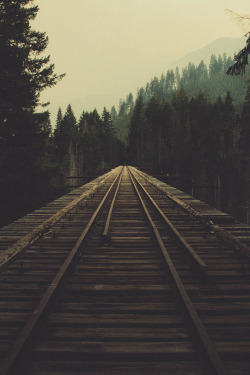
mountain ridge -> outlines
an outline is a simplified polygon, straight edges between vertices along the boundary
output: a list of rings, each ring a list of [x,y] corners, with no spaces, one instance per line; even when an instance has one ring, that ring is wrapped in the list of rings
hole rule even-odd
[[[190,52],[177,60],[160,63],[156,63],[152,65],[132,65],[128,67],[127,65],[122,66],[120,74],[126,77],[126,82],[123,88],[116,84],[120,76],[114,74],[113,82],[111,82],[111,86],[105,92],[95,92],[88,95],[79,96],[70,101],[70,102],[77,118],[80,116],[83,110],[90,111],[95,108],[100,112],[102,111],[103,107],[110,108],[114,105],[118,107],[120,98],[126,99],[125,98],[131,91],[135,97],[139,88],[143,87],[155,77],[160,78],[161,74],[166,74],[169,69],[174,69],[178,66],[180,70],[188,66],[189,61],[190,62],[197,65],[203,60],[208,66],[211,55],[214,54],[217,56],[226,53],[228,57],[232,56],[245,46],[246,37],[237,38],[223,37],[215,40],[207,44],[203,47]],[[59,106],[65,111],[69,101],[67,100],[54,96],[49,107],[49,111],[51,112],[52,121],[54,124]],[[115,87],[111,88],[114,83],[115,81]]]
[[[177,65],[179,68],[183,68],[187,66],[189,62],[190,62],[196,65],[200,63],[202,59],[206,64],[209,63],[210,58],[212,54],[217,56],[226,53],[228,57],[231,56],[231,57],[244,47],[246,39],[245,37],[235,38],[226,37],[222,37],[211,42],[207,44],[203,47],[190,52],[179,59],[171,62],[171,69],[175,68]]]

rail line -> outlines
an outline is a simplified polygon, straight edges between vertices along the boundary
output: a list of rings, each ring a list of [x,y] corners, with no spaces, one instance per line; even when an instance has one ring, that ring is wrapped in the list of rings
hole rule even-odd
[[[141,177],[157,190],[165,197],[180,209],[185,211],[189,216],[193,218],[193,220],[197,220],[202,223],[206,230],[212,231],[221,241],[225,243],[229,246],[235,251],[241,254],[242,258],[248,263],[250,260],[250,246],[244,243],[228,231],[224,230],[221,226],[214,224],[213,221],[209,220],[202,214],[198,212],[182,201],[175,196],[168,193],[164,190],[158,185],[156,185],[149,180],[146,175],[138,171],[137,172]]]
[[[31,375],[60,374],[177,374],[243,374],[250,369],[249,348],[245,337],[249,334],[250,304],[249,269],[242,269],[241,257],[219,241],[217,237],[201,223],[195,223],[185,211],[180,211],[150,183],[134,168],[120,167],[110,174],[85,207],[76,204],[70,218],[64,216],[54,224],[53,229],[14,257],[1,271],[0,306],[3,312],[1,326],[3,334],[0,340],[2,375],[27,374]]]

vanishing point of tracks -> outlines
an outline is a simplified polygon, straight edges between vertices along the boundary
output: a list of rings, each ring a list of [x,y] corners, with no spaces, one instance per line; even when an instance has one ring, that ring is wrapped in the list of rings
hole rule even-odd
[[[0,277],[1,339],[0,343],[2,374],[56,375],[83,374],[130,374],[174,374],[178,375],[227,374],[247,374],[249,350],[249,341],[243,339],[250,334],[250,296],[249,271],[242,267],[242,257],[223,244],[201,223],[193,221],[187,213],[162,194],[134,168],[119,167],[106,177],[91,199],[79,201],[70,211],[59,217],[41,237],[23,251],[12,257],[3,265]]]

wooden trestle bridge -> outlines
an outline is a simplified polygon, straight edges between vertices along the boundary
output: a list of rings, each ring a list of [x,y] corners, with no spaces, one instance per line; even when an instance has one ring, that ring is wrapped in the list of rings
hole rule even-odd
[[[235,375],[250,374],[250,270],[249,266],[250,248],[250,227],[236,222],[233,218],[131,167],[119,167],[0,230],[0,375],[67,375],[71,374],[104,375],[156,375],[160,374],[189,375]]]

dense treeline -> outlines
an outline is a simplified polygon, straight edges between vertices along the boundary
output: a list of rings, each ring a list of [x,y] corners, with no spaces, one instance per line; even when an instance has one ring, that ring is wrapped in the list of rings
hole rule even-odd
[[[59,111],[55,130],[51,127],[49,112],[42,109],[47,105],[39,101],[40,94],[43,90],[56,84],[64,76],[54,74],[54,65],[50,63],[50,58],[40,55],[45,51],[48,44],[48,38],[45,33],[37,32],[31,28],[30,23],[37,15],[38,9],[32,0],[0,0],[0,150],[0,204],[1,210],[0,227],[54,199],[64,192],[65,176],[70,175],[78,176],[94,172],[99,168],[109,167],[123,162],[120,156],[123,151],[122,144],[116,139],[110,114],[105,108],[101,116],[95,111],[83,114],[77,123],[70,105],[64,115]]]
[[[207,92],[211,102],[215,102],[220,95],[223,100],[229,91],[231,94],[236,111],[240,113],[246,92],[250,69],[246,65],[246,74],[235,77],[226,75],[226,72],[233,63],[233,59],[224,54],[217,57],[213,54],[210,59],[208,67],[202,60],[197,66],[190,62],[180,73],[178,66],[175,70],[169,69],[166,74],[162,74],[160,78],[155,77],[143,87],[139,88],[135,100],[141,96],[144,102],[148,102],[153,96],[162,102],[172,100],[174,94],[182,88],[185,90],[189,99],[198,95],[200,91]],[[118,138],[127,143],[131,116],[131,109],[133,109],[134,101],[132,93],[130,93],[125,100],[120,100],[119,109],[112,107],[111,112],[114,122]]]
[[[98,171],[102,172],[120,164],[124,164],[125,147],[123,143],[116,138],[111,115],[104,107],[101,117],[96,110],[92,112],[83,112],[79,120],[75,118],[71,105],[68,106],[64,115],[59,107],[55,129],[50,126],[49,113],[45,112],[38,123],[44,127],[37,142],[31,137],[32,145],[28,146],[26,152],[19,145],[11,155],[15,166],[22,167],[18,174],[16,168],[7,173],[1,168],[2,178],[1,190],[4,194],[2,204],[2,208],[5,215],[1,216],[0,226],[5,224],[46,203],[67,192],[67,176],[79,177],[92,175]],[[86,183],[87,179],[74,178],[69,181],[71,186],[76,185],[81,181]],[[28,178],[23,174],[28,171]]]
[[[135,102],[131,93],[124,100],[120,100],[119,109],[112,107],[111,112],[118,138],[124,141],[127,145],[129,163],[142,167],[146,166],[156,171],[166,173],[176,178],[168,178],[169,182],[219,208],[235,215],[242,220],[249,221],[249,176],[250,172],[248,147],[249,143],[250,121],[249,109],[250,97],[248,84],[249,74],[249,67],[245,66],[245,74],[234,77],[226,75],[227,70],[233,63],[232,58],[225,54],[217,56],[212,55],[208,66],[202,61],[196,66],[191,63],[180,72],[177,66],[175,70],[169,70],[159,78],[155,78],[138,90]]]
[[[32,0],[0,0],[0,203],[1,210],[0,227],[64,193],[65,176],[82,176],[95,173],[97,170],[127,163],[141,167],[147,167],[174,177],[179,187],[213,204],[222,209],[239,215],[248,211],[244,206],[249,202],[249,188],[250,96],[250,88],[247,88],[248,67],[245,75],[237,77],[228,77],[225,72],[233,61],[225,55],[217,57],[212,55],[208,68],[202,61],[197,67],[190,63],[182,72],[170,70],[159,79],[155,78],[143,88],[139,89],[135,101],[131,92],[125,100],[121,100],[118,112],[114,106],[109,113],[105,107],[100,116],[96,110],[83,113],[77,121],[70,104],[64,115],[59,108],[55,126],[51,126],[49,112],[41,109],[46,105],[40,103],[39,98],[41,91],[56,84],[64,76],[55,74],[49,57],[41,57],[41,53],[46,50],[48,39],[45,33],[33,31],[29,22],[34,19],[38,11]]]
[[[40,91],[55,85],[63,76],[54,74],[54,65],[50,63],[50,57],[41,57],[41,53],[45,51],[49,40],[44,33],[33,31],[29,23],[35,18],[39,8],[31,0],[0,0],[0,108],[0,204],[1,210],[0,225],[32,209],[39,201],[43,201],[45,196],[49,199],[50,195],[49,181],[54,171],[50,161],[49,151],[50,145],[49,136],[51,129],[48,111],[38,113]]]
[[[236,111],[230,93],[227,93],[225,99],[218,97],[215,103],[212,102],[207,93],[202,91],[196,96],[189,99],[187,93],[183,88],[176,91],[171,100],[165,102],[154,96],[148,101],[143,100],[142,96],[138,97],[131,115],[130,129],[128,141],[128,160],[131,164],[170,175],[169,180],[182,189],[228,212],[231,212],[246,221],[246,206],[248,199],[248,172],[250,132],[250,87],[249,85],[240,117]]]
[[[54,148],[54,152],[53,159],[58,171],[57,180],[61,186],[65,176],[83,176],[88,174],[92,174],[99,169],[109,169],[113,166],[123,163],[124,159],[124,145],[116,137],[111,115],[104,106],[101,117],[95,109],[93,112],[83,112],[78,122],[70,105],[68,105],[66,112],[63,117],[61,109],[59,109],[57,116],[56,126],[52,136]]]

